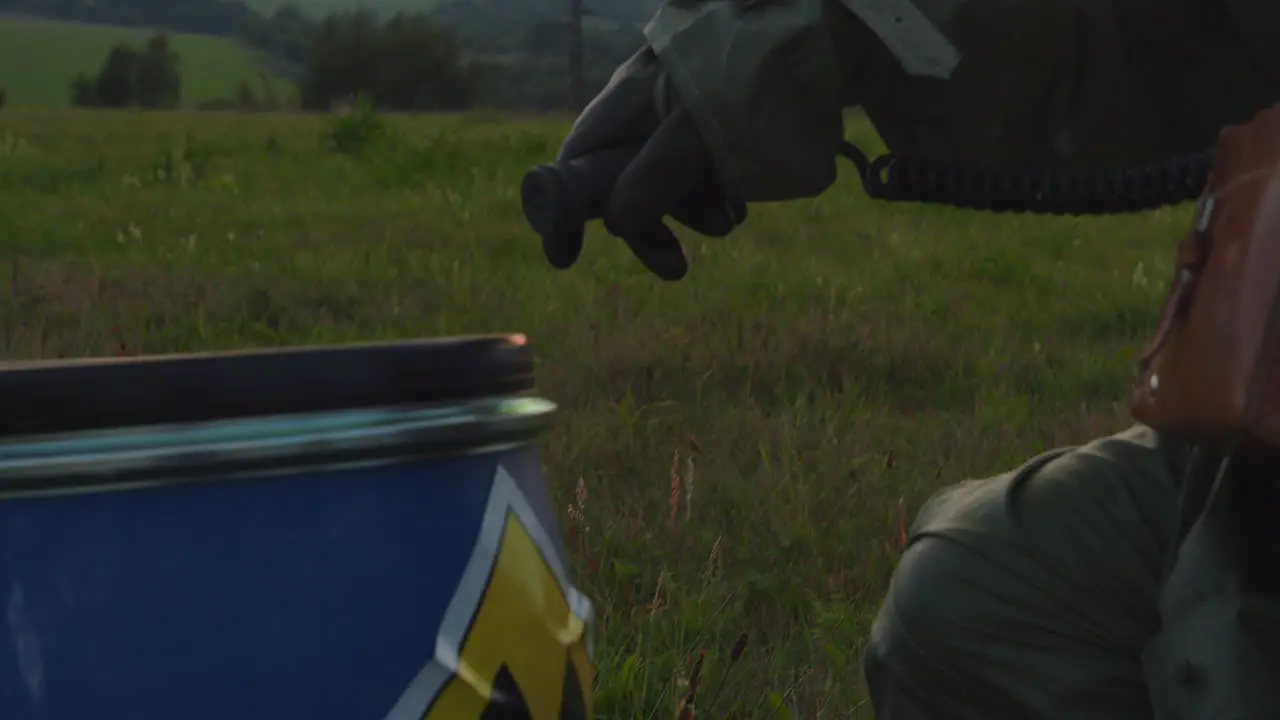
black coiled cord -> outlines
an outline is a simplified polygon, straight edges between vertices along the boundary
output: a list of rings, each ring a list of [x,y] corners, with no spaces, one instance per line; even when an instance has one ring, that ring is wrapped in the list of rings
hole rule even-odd
[[[845,142],[839,152],[856,166],[866,193],[873,198],[887,201],[928,203],[996,212],[1060,215],[1095,215],[1133,213],[1194,200],[1203,192],[1212,166],[1212,154],[1205,152],[1156,162],[1146,165],[1107,171],[1061,171],[1051,170],[1005,171],[981,169],[929,159],[886,154],[871,161],[855,144]]]

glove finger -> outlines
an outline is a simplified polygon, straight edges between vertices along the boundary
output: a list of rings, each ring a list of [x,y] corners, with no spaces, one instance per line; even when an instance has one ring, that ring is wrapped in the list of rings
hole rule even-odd
[[[571,231],[558,235],[549,235],[542,238],[542,248],[546,259],[550,265],[559,270],[564,270],[573,266],[580,257],[584,244],[584,228],[575,228]]]
[[[610,196],[604,219],[608,231],[626,242],[633,253],[650,270],[665,280],[678,280],[688,272],[687,260],[676,236],[663,222],[663,218],[707,188],[714,171],[710,155],[688,110],[682,107],[670,113],[619,177]],[[711,229],[719,229],[712,224],[706,225]]]
[[[671,215],[677,222],[704,236],[721,238],[729,235],[746,218],[746,206],[742,203],[730,205],[723,192],[719,189],[717,181],[713,180],[701,191],[680,203]]]
[[[647,139],[659,125],[660,120],[655,99],[655,84],[660,71],[656,56],[652,50],[646,46],[619,67],[608,84],[588,105],[576,119],[557,156],[557,161],[573,159],[616,147],[640,143]]]
[[[715,177],[709,150],[705,146],[687,109],[680,108],[670,113],[618,178],[609,199],[604,215],[605,224],[611,234],[623,238],[642,235],[660,223],[662,219],[704,192]]]
[[[627,235],[621,236],[637,259],[649,270],[663,280],[674,281],[682,279],[688,273],[688,263],[677,237],[663,222],[659,221],[647,227],[633,227]]]

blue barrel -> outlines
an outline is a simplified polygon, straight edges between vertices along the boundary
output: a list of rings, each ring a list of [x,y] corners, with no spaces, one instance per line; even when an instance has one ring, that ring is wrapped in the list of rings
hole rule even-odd
[[[533,395],[533,356],[521,335],[261,352],[0,365],[0,717],[4,720],[260,720],[585,719],[591,715],[590,602],[572,586],[557,524],[532,439],[546,427],[555,406]]]

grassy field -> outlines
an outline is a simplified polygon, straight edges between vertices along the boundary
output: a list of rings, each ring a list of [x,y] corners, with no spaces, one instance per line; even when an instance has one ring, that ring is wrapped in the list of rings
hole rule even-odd
[[[1011,217],[868,202],[850,172],[820,200],[754,208],[750,222],[731,240],[687,238],[693,267],[685,282],[664,285],[648,276],[616,241],[594,230],[580,265],[567,273],[549,270],[519,211],[517,185],[523,170],[552,156],[568,123],[479,117],[396,118],[401,147],[350,158],[321,148],[329,119],[312,117],[6,111],[0,114],[0,356],[18,358],[186,351],[504,331],[525,331],[536,345],[542,391],[565,411],[542,445],[557,499],[573,532],[578,578],[599,606],[600,714],[609,718],[671,718],[692,658],[705,650],[709,685],[729,670],[719,700],[703,699],[702,717],[764,717],[823,718],[869,716],[858,657],[902,541],[904,525],[927,494],[945,484],[1000,472],[1047,448],[1124,428],[1132,364],[1156,317],[1175,243],[1189,218],[1184,208],[1117,220]],[[743,659],[727,668],[727,653],[741,632],[750,638]],[[850,129],[868,143],[868,127]]]
[[[69,85],[72,79],[81,72],[96,73],[115,44],[127,41],[140,47],[151,33],[144,30],[31,19],[0,18],[0,88],[8,89],[8,105],[16,107],[67,107],[70,103]],[[231,97],[240,80],[248,80],[258,89],[259,57],[255,52],[228,39],[207,36],[176,34],[171,37],[172,46],[182,59],[183,105],[192,106],[205,101]]]

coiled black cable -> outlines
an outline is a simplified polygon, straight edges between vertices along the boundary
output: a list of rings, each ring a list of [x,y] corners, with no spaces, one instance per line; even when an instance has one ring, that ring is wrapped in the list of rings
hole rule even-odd
[[[856,166],[865,191],[870,197],[886,201],[927,203],[1004,213],[1023,213],[1076,216],[1133,213],[1194,200],[1202,193],[1212,167],[1212,153],[1204,152],[1133,167],[1100,171],[1070,171],[1048,170],[1006,171],[982,169],[930,159],[887,154],[871,160],[855,145],[846,141],[838,151]]]

